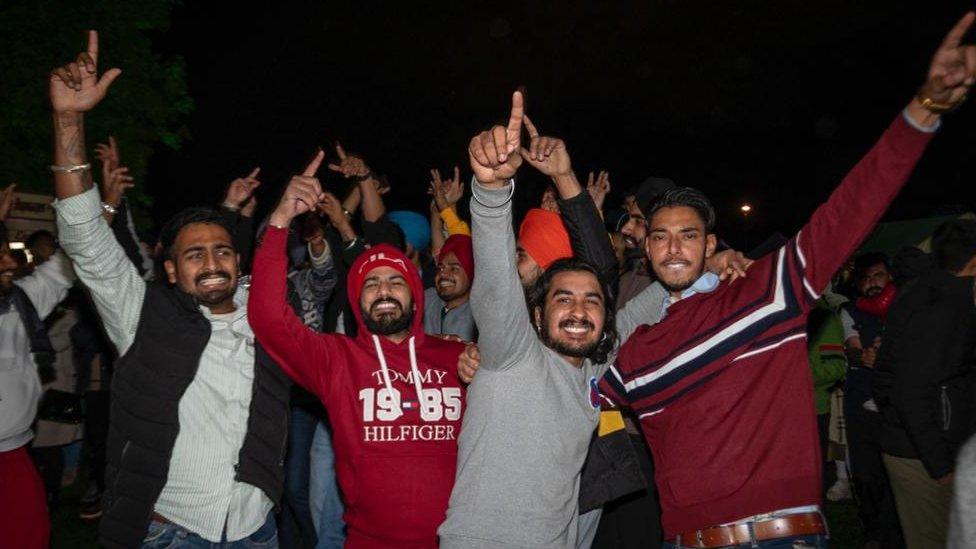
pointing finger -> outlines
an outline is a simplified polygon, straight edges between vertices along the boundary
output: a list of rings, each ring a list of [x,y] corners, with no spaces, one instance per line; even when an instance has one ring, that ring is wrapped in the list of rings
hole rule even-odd
[[[315,175],[325,157],[325,153],[323,149],[319,148],[316,154],[304,170],[302,174],[304,176],[310,177]]]
[[[957,47],[960,43],[972,24],[976,15],[972,10],[963,16],[949,32],[940,47],[940,49],[951,49]]]
[[[252,171],[247,177],[247,179],[254,179],[259,175],[261,167],[255,167]]]
[[[98,35],[97,31],[93,30],[88,30],[88,43],[86,52],[97,65],[98,54],[99,50]]]
[[[512,104],[509,121],[506,129],[507,141],[505,145],[505,156],[514,152],[519,148],[522,120],[524,116],[524,98],[522,92],[517,90],[512,94]],[[500,161],[505,162],[504,157]]]
[[[120,70],[122,69],[114,68],[105,72],[96,84],[96,87],[104,93],[116,78],[121,75],[122,71]]]
[[[347,157],[347,155],[340,143],[337,140],[336,145],[336,150],[338,157],[339,155],[340,160],[345,160]]]
[[[539,137],[539,133],[535,125],[531,121],[529,117],[526,114],[522,119],[524,125],[528,133],[529,137],[533,139]]]
[[[456,164],[453,169],[454,173],[454,181],[460,183],[460,177],[459,168]]]

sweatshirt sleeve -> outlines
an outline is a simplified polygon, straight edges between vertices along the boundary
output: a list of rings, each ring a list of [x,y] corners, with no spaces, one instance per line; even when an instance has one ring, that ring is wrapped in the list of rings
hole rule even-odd
[[[248,304],[248,316],[251,327],[261,345],[291,378],[303,387],[325,400],[332,376],[339,368],[334,367],[342,358],[337,335],[316,333],[304,325],[287,302],[287,260],[285,249],[288,230],[269,226],[266,231],[256,255]]]
[[[874,227],[907,180],[934,133],[917,129],[906,120],[907,115],[902,113],[895,119],[872,149],[863,157],[845,177],[826,202],[816,209],[808,222],[794,238],[790,246],[793,250],[791,260],[799,264],[803,288],[795,291],[806,295],[800,301],[808,311],[828,284],[832,276],[853,253]]]
[[[471,186],[472,237],[475,268],[475,274],[470,300],[472,314],[479,331],[479,346],[482,357],[481,368],[505,370],[516,364],[531,348],[536,336],[530,320],[515,261],[516,249],[513,227],[511,197],[514,183],[510,182],[501,189],[486,189],[473,178]]]
[[[450,206],[440,211],[440,216],[449,235],[459,234],[470,235],[471,231],[470,228],[466,222],[460,219],[453,206]]]

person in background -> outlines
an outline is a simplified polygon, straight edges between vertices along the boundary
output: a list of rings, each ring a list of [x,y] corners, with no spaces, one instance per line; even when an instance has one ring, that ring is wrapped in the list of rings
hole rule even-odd
[[[58,249],[57,241],[54,235],[49,231],[41,229],[33,232],[26,237],[25,242],[25,246],[30,253],[33,259],[33,263],[35,267],[40,265],[47,261]]]
[[[437,260],[437,271],[434,288],[428,288],[425,293],[424,331],[430,334],[456,335],[464,341],[472,342],[477,341],[477,328],[472,317],[469,302],[470,292],[474,274],[474,263],[471,237],[464,234],[454,234],[448,238],[440,250]]]
[[[907,546],[911,548],[936,548],[945,546],[956,456],[960,448],[976,431],[976,304],[974,298],[974,282],[976,274],[976,220],[954,220],[940,226],[932,237],[932,255],[935,266],[904,287],[891,306],[876,363],[874,393],[882,418],[880,441],[884,463],[893,491]]]
[[[649,177],[639,185],[625,197],[625,205],[627,212],[627,219],[620,229],[625,250],[624,255],[627,264],[619,278],[617,308],[621,308],[632,298],[640,293],[654,281],[653,274],[647,263],[647,258],[644,251],[647,232],[647,221],[645,213],[649,210],[657,197],[676,186],[672,180],[658,177]]]
[[[844,350],[844,331],[838,315],[828,306],[825,299],[821,298],[814,309],[810,313],[807,320],[808,355],[813,381],[814,401],[816,409],[819,440],[822,460],[824,469],[823,478],[827,478],[827,466],[834,464],[827,460],[831,392],[844,378],[847,365]]]

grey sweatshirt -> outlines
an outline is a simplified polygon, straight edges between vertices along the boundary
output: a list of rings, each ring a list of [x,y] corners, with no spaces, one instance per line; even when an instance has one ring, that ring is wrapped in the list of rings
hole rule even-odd
[[[467,408],[460,433],[457,472],[446,520],[439,529],[442,549],[492,547],[575,548],[577,528],[579,480],[590,440],[599,419],[599,398],[596,385],[607,366],[585,361],[581,369],[573,366],[539,341],[528,314],[516,268],[510,184],[499,190],[489,190],[473,182],[471,206],[475,272],[470,304],[479,332],[481,366],[467,393]],[[623,341],[641,322],[654,323],[660,315],[664,292],[648,290],[618,314],[617,326]]]

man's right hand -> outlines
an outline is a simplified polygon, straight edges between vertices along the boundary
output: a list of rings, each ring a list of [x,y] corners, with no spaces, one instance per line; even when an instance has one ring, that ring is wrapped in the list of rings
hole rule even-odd
[[[92,30],[88,32],[88,46],[86,51],[79,54],[76,60],[52,71],[49,80],[49,93],[53,109],[57,113],[81,113],[89,111],[103,99],[110,85],[121,73],[121,69],[113,68],[105,72],[100,79],[97,75],[98,36],[96,31]]]
[[[508,126],[496,125],[489,130],[481,133],[474,137],[469,144],[469,159],[476,179],[484,186],[498,188],[515,174],[523,160],[520,151],[520,144],[522,121],[524,114],[523,97],[521,91],[514,91],[512,98],[512,104]]]
[[[324,194],[316,174],[325,156],[324,151],[320,149],[312,160],[306,167],[301,175],[294,176],[289,183],[279,203],[269,219],[269,223],[273,226],[281,228],[287,228],[295,217],[302,214],[315,209],[322,199]]]

